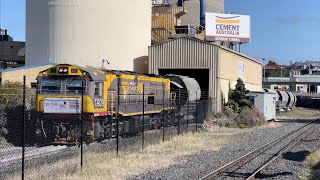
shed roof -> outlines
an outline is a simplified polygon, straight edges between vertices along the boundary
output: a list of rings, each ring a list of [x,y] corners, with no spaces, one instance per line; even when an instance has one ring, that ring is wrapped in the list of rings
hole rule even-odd
[[[197,38],[189,37],[178,37],[180,38],[170,39],[161,43],[155,44],[148,47],[150,48],[160,46],[164,44],[170,43],[176,41],[180,39],[186,39],[199,42],[200,43],[207,44],[205,45],[215,46],[217,47],[233,53],[246,58],[252,61],[257,63],[262,64],[261,62],[250,57],[246,55],[230,49],[220,45],[214,44],[210,42],[202,40]]]
[[[0,70],[0,73],[2,73],[14,71],[20,70],[29,69],[37,67],[45,66],[50,65],[58,65],[55,63],[46,63],[42,64],[39,64],[24,66],[21,67],[8,69]]]

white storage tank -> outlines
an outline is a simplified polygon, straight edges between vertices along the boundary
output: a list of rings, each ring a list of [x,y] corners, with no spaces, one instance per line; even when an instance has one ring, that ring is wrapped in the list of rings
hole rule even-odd
[[[143,60],[147,61],[148,47],[151,43],[151,0],[124,1],[118,0],[27,0],[26,31],[26,65],[42,64],[50,62],[53,63],[65,63],[86,66],[92,66],[98,68],[102,67],[102,60],[105,59],[104,67],[110,69],[129,70],[133,70],[134,61],[139,61]]]

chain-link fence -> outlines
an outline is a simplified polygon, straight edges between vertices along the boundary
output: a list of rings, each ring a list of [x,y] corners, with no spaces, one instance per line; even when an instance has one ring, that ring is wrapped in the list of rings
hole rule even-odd
[[[40,90],[27,88],[24,80],[24,84],[14,83],[5,83],[0,88],[0,179],[51,179],[62,178],[73,174],[79,171],[84,167],[89,167],[98,160],[103,161],[100,157],[122,156],[126,154],[138,151],[151,145],[167,141],[184,133],[200,131],[202,122],[214,108],[207,92],[197,92],[193,94],[182,89],[168,89],[163,85],[152,87],[146,84],[137,85],[133,90],[131,85],[119,85],[114,90],[101,88],[98,84],[93,87],[95,91],[90,98],[81,81],[61,91],[52,86],[48,85]]]

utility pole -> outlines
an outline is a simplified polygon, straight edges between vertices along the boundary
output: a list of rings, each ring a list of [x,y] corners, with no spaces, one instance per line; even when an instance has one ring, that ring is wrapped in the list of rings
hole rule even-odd
[[[265,65],[263,65],[263,74],[264,80],[266,78],[265,75]],[[265,63],[265,58],[263,58],[262,59]],[[263,64],[265,64],[264,62]]]

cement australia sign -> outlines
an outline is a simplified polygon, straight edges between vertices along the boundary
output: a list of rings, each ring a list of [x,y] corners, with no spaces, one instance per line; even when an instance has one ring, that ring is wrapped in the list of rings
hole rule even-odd
[[[249,43],[250,41],[250,16],[244,15],[229,14],[211,13],[206,13],[206,35],[205,37],[206,41],[224,41],[228,42]]]

